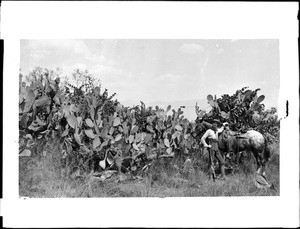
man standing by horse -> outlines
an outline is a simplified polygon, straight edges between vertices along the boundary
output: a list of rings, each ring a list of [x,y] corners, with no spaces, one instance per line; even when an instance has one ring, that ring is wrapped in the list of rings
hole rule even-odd
[[[216,120],[213,120],[212,127],[205,132],[201,139],[201,141],[204,146],[204,147],[209,149],[209,163],[213,178],[213,180],[217,179],[224,180],[225,178],[225,161],[220,151],[219,152],[218,141],[218,134],[223,131],[224,125],[222,128],[218,129],[219,120],[214,119]],[[219,164],[220,170],[220,175],[216,177],[214,165],[214,162],[215,158],[217,159]]]

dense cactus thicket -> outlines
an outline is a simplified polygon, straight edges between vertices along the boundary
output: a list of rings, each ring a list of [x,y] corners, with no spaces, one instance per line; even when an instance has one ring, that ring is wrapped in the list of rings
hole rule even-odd
[[[232,95],[225,94],[220,97],[222,98],[217,98],[210,95],[207,96],[208,103],[213,107],[210,112],[206,113],[200,109],[196,105],[196,111],[198,118],[206,120],[218,119],[222,122],[228,122],[232,130],[244,132],[250,129],[253,129],[267,135],[271,135],[278,140],[279,138],[279,122],[277,114],[277,109],[273,107],[273,108],[265,110],[265,105],[261,102],[265,99],[265,95],[258,95],[259,88],[255,90],[251,90],[247,87],[243,87],[242,89],[238,90]]]
[[[168,106],[166,110],[156,107],[146,107],[142,101],[139,106],[131,107],[125,107],[114,98],[116,94],[109,94],[108,90],[103,88],[88,72],[84,72],[87,77],[83,77],[84,81],[77,78],[76,85],[66,81],[61,82],[61,78],[52,71],[39,69],[24,77],[20,74],[19,107],[19,122],[20,156],[31,156],[36,148],[36,153],[41,154],[47,145],[59,142],[61,153],[61,157],[67,161],[76,161],[76,165],[88,172],[92,170],[107,170],[114,166],[121,171],[136,171],[143,168],[146,160],[154,160],[161,157],[174,157],[186,154],[193,148],[198,147],[199,139],[206,129],[202,121],[209,122],[217,117],[221,121],[228,122],[233,130],[244,131],[250,129],[255,129],[266,135],[273,141],[279,141],[279,122],[277,116],[276,109],[265,110],[263,102],[265,96],[257,94],[259,89],[251,90],[246,87],[239,90],[233,95],[223,95],[219,98],[207,95],[208,102],[212,107],[211,111],[207,113],[196,106],[197,120],[194,122],[184,118],[182,109],[175,110]],[[76,70],[73,76],[83,75],[80,71]]]

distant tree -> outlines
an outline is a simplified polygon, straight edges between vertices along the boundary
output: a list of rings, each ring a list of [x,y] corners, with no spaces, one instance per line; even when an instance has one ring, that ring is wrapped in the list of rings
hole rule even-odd
[[[54,70],[49,69],[40,67],[39,66],[30,71],[28,75],[25,75],[23,80],[26,84],[30,85],[32,82],[36,82],[38,81],[42,82],[46,79],[44,77],[46,73],[47,74],[49,78],[49,80],[53,80],[61,75],[62,71],[60,68],[57,68]],[[23,75],[21,73],[22,77],[23,79]]]
[[[77,69],[74,70],[70,78],[68,77],[65,78],[65,82],[74,86],[77,88],[82,88],[80,89],[87,93],[93,92],[92,91],[93,89],[98,86],[100,87],[101,83],[100,79],[99,79],[95,77],[87,70],[81,70],[77,68]]]

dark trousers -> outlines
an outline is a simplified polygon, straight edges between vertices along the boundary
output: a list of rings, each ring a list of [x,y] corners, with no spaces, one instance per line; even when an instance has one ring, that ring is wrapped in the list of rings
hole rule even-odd
[[[210,163],[209,163],[211,175],[214,180],[218,178],[217,177],[215,171],[214,161],[215,157],[219,162],[220,174],[222,178],[225,174],[225,161],[219,150],[218,146],[218,142],[214,141],[211,141],[210,143],[211,147],[209,150],[209,159]]]
[[[218,148],[218,142],[217,142],[214,141],[210,143],[211,147],[209,151],[210,156],[209,157],[210,161],[210,165],[213,165],[213,162],[214,158],[217,158],[220,167],[224,165],[225,163],[225,161]]]

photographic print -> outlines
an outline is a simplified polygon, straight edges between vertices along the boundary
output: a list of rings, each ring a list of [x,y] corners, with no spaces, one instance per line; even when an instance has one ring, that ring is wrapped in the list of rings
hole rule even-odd
[[[279,152],[280,121],[277,114],[279,90],[279,39],[87,39],[77,40],[57,39],[49,40],[20,40],[19,105],[19,196],[35,198],[123,197],[172,197],[237,196],[279,196],[280,185]]]
[[[28,2],[5,1],[1,6],[1,34],[4,41],[3,90],[3,197],[0,201],[4,227],[28,228],[51,227],[129,227],[137,228],[162,227],[187,228],[232,227],[299,227],[299,111],[298,22],[297,18],[298,6],[293,3],[151,2],[92,1]]]

